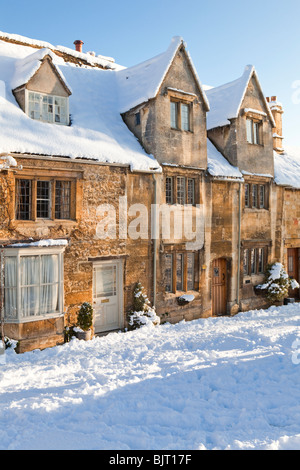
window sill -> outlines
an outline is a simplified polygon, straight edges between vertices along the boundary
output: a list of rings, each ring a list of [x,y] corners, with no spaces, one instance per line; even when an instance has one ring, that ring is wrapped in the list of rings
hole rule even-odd
[[[72,225],[77,223],[78,221],[74,219],[44,219],[28,220],[24,220],[16,219],[12,221],[11,220],[11,224],[16,225],[23,225],[23,224],[35,226],[41,225],[44,226],[47,224],[47,226],[52,226],[63,223],[67,225]]]
[[[46,315],[35,316],[31,316],[27,317],[14,319],[10,318],[5,318],[5,323],[10,324],[20,324],[33,322],[40,321],[44,321],[59,318],[64,317],[65,313],[61,313],[54,313],[52,314],[50,313]]]
[[[164,291],[165,296],[167,296],[167,299],[175,299],[178,297],[185,295],[194,295],[194,300],[196,300],[200,295],[199,291],[191,290],[187,290],[189,291],[184,291],[168,292]]]
[[[265,208],[256,208],[244,207],[244,212],[247,213],[265,212],[269,212],[269,209]]]
[[[191,130],[184,130],[179,128],[175,128],[171,127],[170,129],[173,131],[181,132],[184,133],[193,134],[193,131]]]
[[[264,144],[258,143],[254,143],[246,141],[248,142],[246,143],[252,146],[259,147],[264,147]]]

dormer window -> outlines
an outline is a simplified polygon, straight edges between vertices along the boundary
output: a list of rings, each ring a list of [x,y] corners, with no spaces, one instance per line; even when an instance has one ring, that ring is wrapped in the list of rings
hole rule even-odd
[[[69,125],[69,97],[72,92],[60,70],[54,62],[58,58],[48,49],[40,49],[30,55],[16,62],[16,66],[15,75],[12,82],[12,91],[20,107],[30,118],[41,122],[58,124],[63,125]]]
[[[64,97],[39,93],[27,90],[27,113],[30,118],[44,122],[60,124],[65,125],[69,125],[68,101],[68,97]]]

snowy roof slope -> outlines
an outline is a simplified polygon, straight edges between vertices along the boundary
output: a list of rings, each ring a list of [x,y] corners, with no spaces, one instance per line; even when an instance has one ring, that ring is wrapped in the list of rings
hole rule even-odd
[[[243,176],[237,167],[232,166],[228,161],[216,148],[208,138],[207,141],[207,167],[208,171],[211,176],[224,178],[229,179],[233,178],[238,180],[243,181]]]
[[[300,147],[287,147],[284,154],[280,155],[276,152],[274,152],[274,166],[275,180],[276,184],[281,185],[292,187],[300,190]]]
[[[52,60],[53,63],[57,62],[64,66],[64,60],[57,57],[50,49],[46,48],[42,48],[37,50],[31,54],[23,58],[16,61],[15,73],[11,82],[11,86],[13,90],[27,83],[33,76],[37,72],[41,65],[41,61],[48,55]],[[70,88],[67,83],[65,78],[62,73],[60,69],[54,65],[57,72],[60,76],[66,86],[69,90],[71,92]]]
[[[250,80],[254,73],[257,76],[254,66],[250,65],[245,67],[243,75],[238,79],[215,88],[206,89],[206,94],[210,104],[211,109],[207,116],[207,129],[209,130],[217,127],[221,127],[230,124],[230,119],[237,118]],[[265,99],[265,103],[269,116],[275,128],[273,116]]]
[[[31,47],[0,41],[0,153],[8,153],[13,152],[61,156],[91,159],[105,163],[114,163],[130,165],[132,169],[139,170],[160,169],[159,165],[153,157],[146,154],[136,139],[126,126],[120,115],[115,71],[96,68],[80,67],[62,62],[61,58],[53,54],[53,63],[62,74],[73,93],[70,97],[70,111],[72,118],[72,126],[65,126],[45,123],[30,119],[19,107],[12,93],[13,86],[17,83],[15,73],[18,63],[24,65],[21,77],[32,73],[32,63],[27,70],[26,59],[34,53]],[[46,51],[38,51],[35,58],[39,57]]]
[[[79,52],[75,50],[62,46],[55,46],[47,42],[33,39],[19,35],[13,34],[8,33],[0,31],[0,38],[6,39],[10,41],[14,41],[26,45],[41,48],[47,48],[53,51],[55,50],[85,61],[92,65],[110,68],[114,70],[120,70],[124,68],[123,66],[116,64],[114,59],[110,57],[88,53]]]
[[[167,72],[179,47],[183,44],[185,46],[183,39],[175,35],[166,51],[154,57],[139,64],[122,70],[117,73],[120,93],[120,112],[125,112],[133,108],[138,105],[143,103],[156,96]],[[192,68],[208,110],[209,106],[208,101],[189,54],[186,50]]]

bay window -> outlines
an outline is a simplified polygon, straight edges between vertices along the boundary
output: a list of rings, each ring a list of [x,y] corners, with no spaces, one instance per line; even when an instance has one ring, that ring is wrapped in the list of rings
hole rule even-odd
[[[31,248],[13,248],[5,248],[4,263],[4,303],[5,321],[18,323],[46,318],[53,317],[63,314],[63,247]]]

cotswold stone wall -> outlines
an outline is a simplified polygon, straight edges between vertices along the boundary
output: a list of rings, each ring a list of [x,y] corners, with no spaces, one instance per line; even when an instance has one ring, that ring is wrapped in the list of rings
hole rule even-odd
[[[130,173],[127,167],[121,167],[70,161],[64,161],[33,158],[17,158],[18,164],[24,166],[21,170],[0,173],[1,220],[0,231],[1,242],[4,244],[31,239],[56,239],[63,238],[69,241],[64,254],[64,289],[65,325],[73,325],[76,321],[77,314],[82,302],[93,302],[93,261],[115,258],[124,260],[123,284],[124,288],[124,322],[126,326],[126,314],[133,302],[132,294],[137,281],[144,285],[149,297],[153,295],[152,268],[153,259],[151,242],[148,238],[144,240],[132,240],[128,238],[119,239],[119,197],[127,197],[128,207],[135,203],[141,203],[148,207],[151,203],[153,196],[152,190],[153,182],[151,175]],[[15,219],[15,178],[25,177],[36,178],[70,178],[74,183],[72,194],[73,220],[50,220],[42,219],[23,221]],[[25,327],[7,325],[8,333],[27,344],[27,348],[44,347],[63,341],[63,322],[53,322],[53,332],[49,332],[49,324],[45,329],[45,322],[36,322],[27,323]],[[116,237],[104,240],[98,238],[97,227],[103,218],[96,210],[103,204],[110,204],[116,211]],[[129,221],[135,218],[137,214],[133,214]]]

